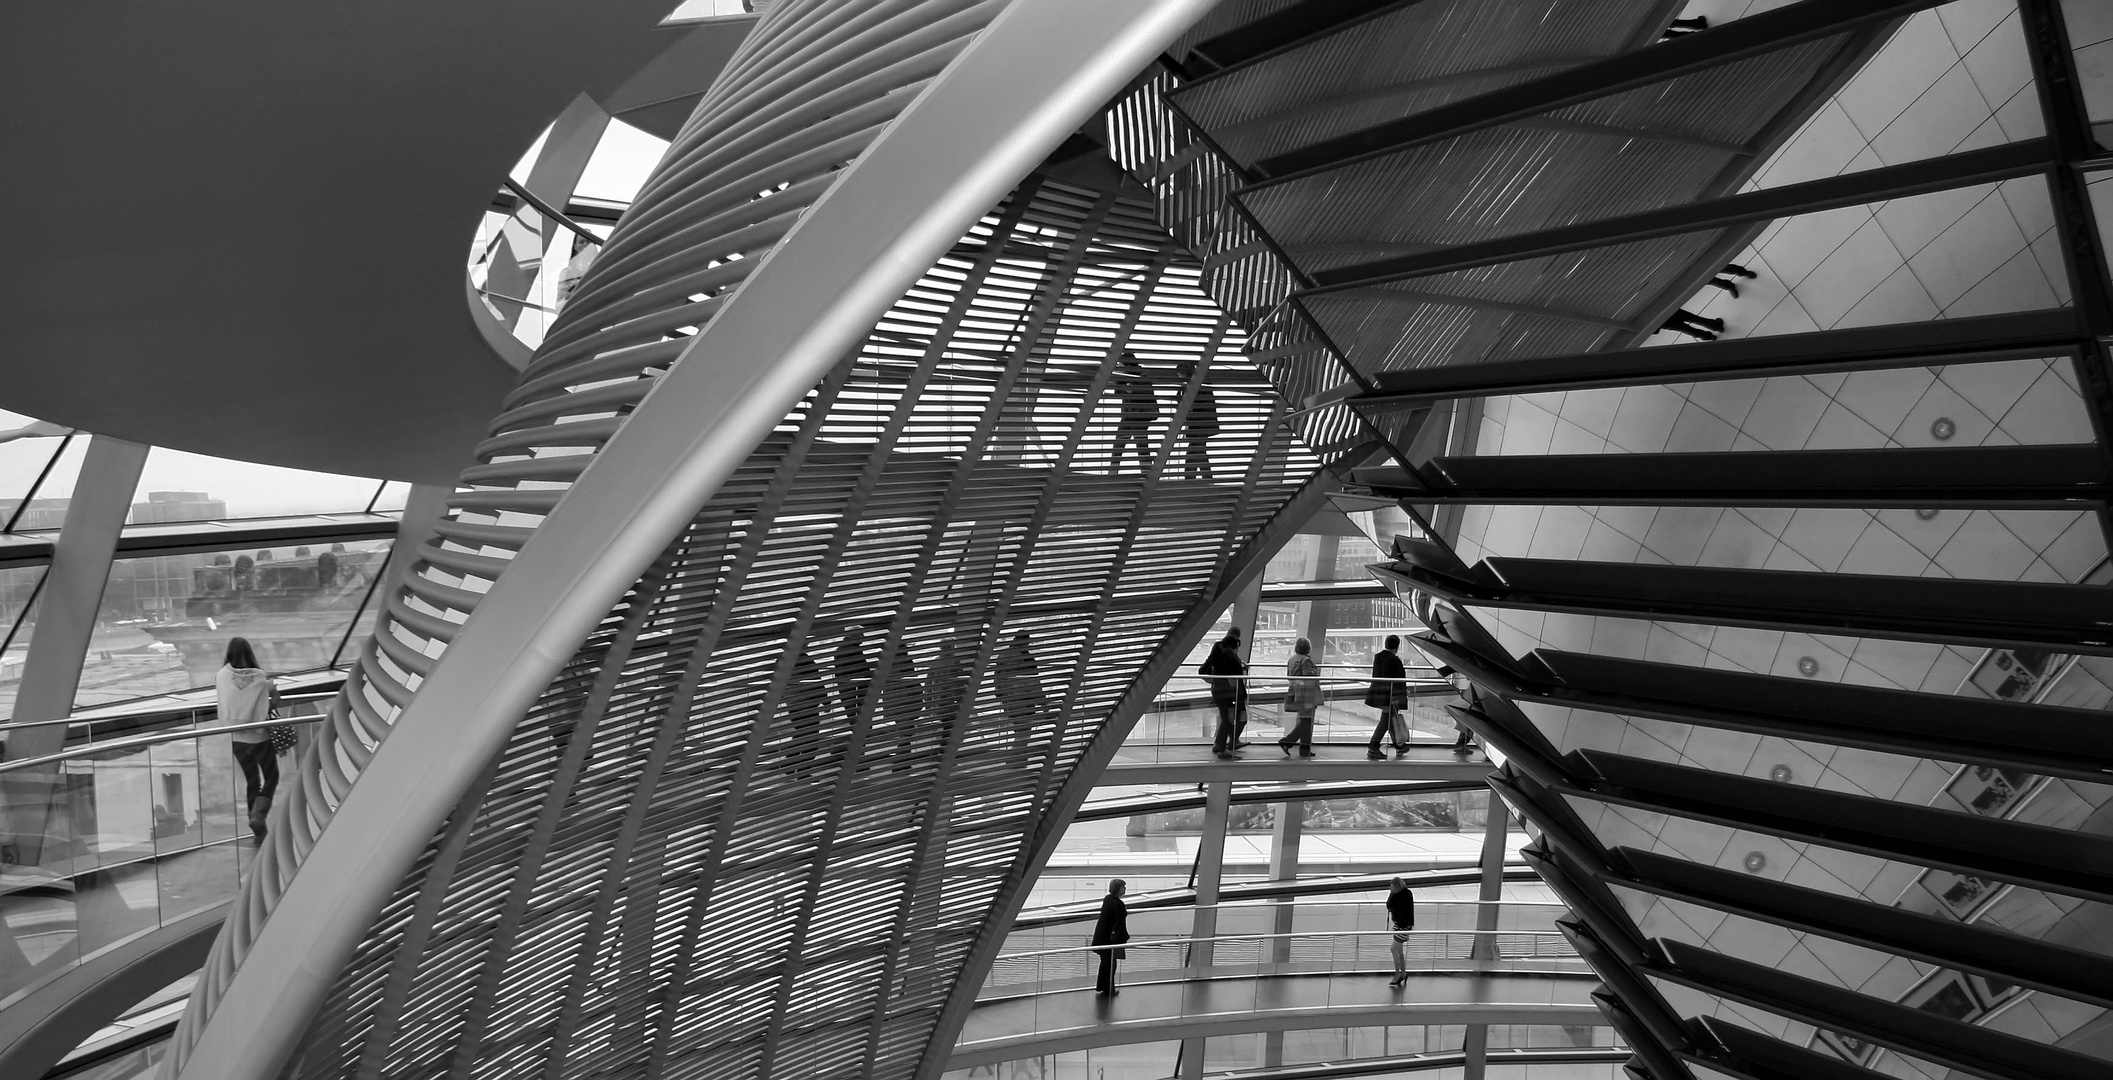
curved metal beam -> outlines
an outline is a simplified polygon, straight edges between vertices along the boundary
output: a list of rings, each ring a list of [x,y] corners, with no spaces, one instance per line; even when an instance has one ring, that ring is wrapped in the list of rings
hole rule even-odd
[[[749,453],[901,294],[980,215],[1209,6],[1211,0],[1015,0],[829,189],[696,337],[520,551],[401,713],[305,859],[199,1032],[178,1076],[257,1080],[277,1075],[317,1005],[402,876],[561,665]]]
[[[157,990],[196,970],[206,955],[229,907],[222,903],[152,930],[82,963],[0,1011],[0,1076],[36,1078],[44,1075],[88,1037]]]

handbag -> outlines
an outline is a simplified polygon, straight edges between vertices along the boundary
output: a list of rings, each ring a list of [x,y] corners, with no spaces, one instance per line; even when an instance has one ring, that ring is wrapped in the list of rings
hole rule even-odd
[[[279,723],[266,727],[265,732],[276,756],[284,756],[291,752],[298,744],[298,732],[292,724]]]

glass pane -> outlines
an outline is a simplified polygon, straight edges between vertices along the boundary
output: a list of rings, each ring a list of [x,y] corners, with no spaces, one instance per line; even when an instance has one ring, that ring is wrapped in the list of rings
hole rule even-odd
[[[364,511],[374,497],[379,481],[367,478],[308,471],[213,457],[155,446],[149,453],[136,490],[130,522],[139,524]]]
[[[81,874],[74,880],[78,909],[80,949],[83,957],[159,925],[159,884],[154,863],[150,859]]]
[[[33,481],[49,453],[56,452],[56,458],[43,480],[30,494],[29,503],[17,514],[9,507],[16,531],[55,530],[62,526],[89,440],[85,434],[60,443],[50,443],[51,451],[42,450],[48,440],[35,440],[29,444],[38,457],[28,479]]]
[[[21,501],[61,445],[61,437],[47,433],[67,430],[17,413],[0,410],[0,525],[13,516]],[[28,527],[18,523],[18,528]]]
[[[19,567],[0,571],[0,625],[13,633],[0,653],[0,716],[12,717],[35,622],[34,610],[37,587],[45,572],[45,567]]]
[[[370,626],[372,613],[362,615],[362,606],[388,555],[389,540],[263,548],[118,560],[113,563],[98,626],[76,695],[76,708],[212,684],[230,636],[249,638],[262,666],[276,674],[328,666],[357,615]]]

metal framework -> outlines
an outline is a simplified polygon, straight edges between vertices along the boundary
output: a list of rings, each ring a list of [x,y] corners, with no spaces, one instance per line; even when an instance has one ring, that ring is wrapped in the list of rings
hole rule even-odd
[[[1812,947],[1933,965],[1937,974],[2050,995],[2084,1015],[2106,1007],[2106,960],[2074,934],[1919,909],[1737,862],[1745,847],[1824,854],[1939,876],[1965,897],[2040,889],[2064,911],[2113,901],[2113,849],[2075,820],[2033,822],[1963,805],[1953,809],[1740,774],[1739,767],[1667,762],[1641,738],[1574,750],[1549,725],[1643,734],[1673,724],[1881,754],[2026,786],[2072,780],[2101,793],[2108,770],[2100,699],[2051,704],[1808,681],[1811,672],[1741,673],[1547,647],[1506,648],[1484,623],[1493,608],[1627,626],[1772,627],[1874,640],[1968,642],[1991,664],[2033,655],[2090,666],[2113,645],[2113,607],[2103,581],[1964,580],[1593,561],[1591,556],[1463,559],[1450,548],[1464,506],[2079,508],[2106,522],[2113,294],[2086,186],[2113,162],[2095,139],[2057,0],[2019,2],[2046,137],[1780,187],[1741,191],[1750,171],[1921,3],[1799,3],[1655,44],[1672,11],[1608,13],[1587,0],[1532,6],[1532,30],[1510,27],[1515,4],[1333,4],[1311,1],[1223,9],[1171,50],[1163,73],[1113,110],[1110,139],[1120,161],[1159,196],[1162,221],[1205,259],[1212,295],[1253,326],[1256,362],[1305,409],[1300,420],[1351,484],[1401,501],[1432,538],[1400,541],[1386,577],[1427,616],[1426,652],[1474,681],[1477,702],[1458,712],[1508,763],[1491,784],[1536,830],[1528,858],[1573,908],[1567,928],[1607,985],[1599,1002],[1633,1048],[1632,1075],[1687,1080],[1700,1068],[1748,1080],[1870,1080],[1875,1049],[1990,1078],[2103,1076],[2106,1062],[1988,1020],[1986,1006],[1903,1002],[1810,966],[1778,968],[1665,934],[1659,904],[1712,926],[1730,915]],[[1504,395],[2047,358],[2072,366],[2096,438],[2088,445],[1825,451],[1477,457],[1472,433],[1484,401]],[[2047,187],[2071,300],[2055,309],[1630,350],[1772,219],[2008,179],[2032,176]],[[1652,127],[1707,139],[1628,146],[1626,163],[1599,154],[1550,119]],[[1748,839],[1717,862],[1647,838],[1677,821]],[[1709,155],[1706,142],[1742,144],[1749,153],[1712,171],[1657,155]],[[1546,315],[1556,309],[1618,321],[1622,329]],[[1654,100],[1691,106],[1636,118]]]
[[[700,1076],[936,1075],[974,991],[957,977],[989,956],[1058,829],[1158,684],[1328,490],[1267,381],[1234,356],[1240,332],[1197,288],[1198,269],[1134,197],[1023,175],[1208,5],[1200,2],[816,3],[774,7],[703,102],[547,337],[336,705],[330,735],[302,762],[175,1043],[174,1070],[185,1076],[696,1075]],[[994,689],[1002,648],[1029,631],[1043,692],[1027,705]]]

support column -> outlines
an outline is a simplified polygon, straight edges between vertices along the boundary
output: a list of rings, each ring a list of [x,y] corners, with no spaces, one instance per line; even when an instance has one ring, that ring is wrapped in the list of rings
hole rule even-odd
[[[1481,875],[1476,927],[1478,931],[1472,954],[1474,958],[1492,960],[1497,958],[1494,939],[1489,932],[1498,929],[1500,910],[1496,903],[1501,899],[1509,820],[1508,805],[1492,791],[1488,798],[1489,805],[1480,862]]]
[[[1278,804],[1272,831],[1269,875],[1272,881],[1283,883],[1297,880],[1303,824],[1303,801],[1294,799]],[[1295,900],[1287,898],[1276,901],[1273,906],[1271,932],[1278,935],[1294,932]],[[1264,1034],[1262,1066],[1274,1068],[1283,1066],[1284,1032],[1271,1031]],[[1274,964],[1287,964],[1291,958],[1290,940],[1280,938],[1272,942],[1270,956]]]
[[[1334,600],[1312,600],[1306,602],[1306,612],[1296,632],[1311,643],[1313,660],[1319,665],[1327,664],[1326,636],[1331,626]],[[1313,577],[1317,580],[1326,580],[1332,575],[1339,551],[1340,537],[1330,534],[1318,537]],[[1328,691],[1333,684],[1326,680],[1331,673],[1323,666],[1321,688],[1323,710],[1326,706]],[[1316,740],[1322,715],[1316,711]],[[1284,715],[1288,726],[1294,720],[1287,710]]]
[[[1464,1040],[1464,1059],[1463,1080],[1483,1080],[1485,1075],[1488,1027],[1486,1023],[1467,1024]]]
[[[1205,811],[1195,871],[1195,895],[1191,937],[1205,940],[1217,931],[1217,904],[1223,876],[1223,857],[1229,817],[1231,783],[1215,782],[1207,786]],[[1183,1039],[1180,1057],[1179,1080],[1201,1080],[1204,1067],[1205,1039]],[[1202,977],[1213,962],[1214,950],[1210,941],[1198,940],[1191,944],[1187,963],[1189,979]]]
[[[89,441],[49,569],[46,573],[35,610],[36,620],[12,717],[12,721],[60,719],[71,712],[117,542],[126,521],[148,450],[146,446],[98,435]],[[66,741],[63,726],[17,732],[8,740],[10,760],[58,752]]]
[[[14,721],[52,720],[68,716],[72,708],[118,540],[130,509],[149,447],[99,435],[89,441],[51,563],[44,578],[34,613],[36,620],[12,717]],[[52,819],[58,780],[57,769],[31,769],[9,774],[3,790],[13,859],[26,866],[44,863],[46,840],[66,826]],[[7,758],[17,760],[57,753],[65,747],[66,725],[51,725],[13,732],[7,740]],[[71,855],[66,844],[53,853],[60,858]]]
[[[1191,936],[1202,940],[1215,935],[1217,926],[1216,907],[1223,875],[1223,858],[1229,815],[1231,783],[1215,782],[1207,786],[1205,812],[1195,871],[1195,897]],[[1213,948],[1209,941],[1200,941],[1191,946],[1188,967],[1199,973],[1213,963]]]

